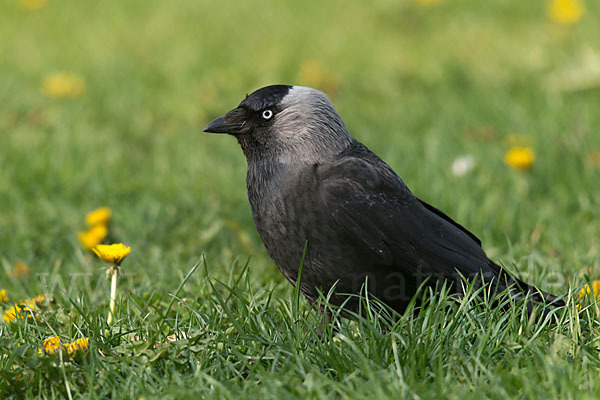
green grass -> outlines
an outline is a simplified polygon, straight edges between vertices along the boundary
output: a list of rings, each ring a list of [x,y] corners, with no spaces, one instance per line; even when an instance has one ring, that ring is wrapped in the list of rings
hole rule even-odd
[[[374,316],[338,322],[338,331],[318,339],[319,318],[284,279],[267,256],[254,228],[245,192],[245,160],[233,138],[200,133],[204,124],[235,106],[246,93],[271,83],[305,84],[326,90],[354,136],[384,158],[420,197],[442,209],[480,237],[489,256],[541,288],[564,295],[600,276],[600,32],[598,4],[588,1],[583,19],[572,26],[559,26],[548,19],[544,2],[498,1],[485,5],[466,0],[444,1],[431,8],[411,2],[268,2],[50,1],[37,12],[23,11],[15,0],[0,4],[0,287],[7,290],[12,302],[46,292],[51,300],[42,307],[40,317],[0,325],[0,397],[95,398],[175,398],[198,397],[245,398],[596,398],[600,396],[599,307],[591,305],[577,319],[573,305],[557,324],[527,320],[518,304],[503,312],[469,297],[453,303],[444,293],[435,296],[417,317],[408,312],[393,327]],[[107,327],[108,285],[101,262],[80,248],[77,238],[87,212],[105,204],[114,210],[109,239],[132,246],[119,281],[117,323]],[[85,79],[86,92],[77,99],[50,99],[40,91],[44,76],[64,69]],[[36,354],[44,339],[57,333],[66,342],[89,336],[91,349],[85,357],[64,361]],[[502,162],[509,135],[522,134],[537,153],[531,171],[513,171]],[[464,176],[453,176],[450,166],[457,157],[472,154],[476,168]],[[9,274],[19,260],[31,267],[32,274],[21,279]]]

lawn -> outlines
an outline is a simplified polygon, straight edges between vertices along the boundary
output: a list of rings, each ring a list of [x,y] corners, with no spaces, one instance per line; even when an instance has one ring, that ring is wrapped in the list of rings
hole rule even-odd
[[[2,398],[386,398],[561,398],[600,398],[600,309],[592,297],[578,298],[580,289],[600,276],[600,3],[560,0],[553,15],[548,2],[449,0],[292,2],[109,0],[98,2],[39,0],[11,0],[0,3],[0,287],[3,315],[27,298],[33,303],[12,320],[0,321],[0,393]],[[557,321],[527,319],[519,304],[502,311],[472,296],[450,300],[445,292],[435,294],[418,315],[409,312],[392,325],[377,316],[377,306],[364,319],[335,321],[338,330],[317,335],[319,316],[296,293],[269,258],[255,230],[245,192],[245,159],[233,137],[201,133],[203,125],[237,105],[248,92],[272,83],[302,84],[326,91],[353,135],[386,160],[418,196],[437,206],[478,235],[490,257],[538,287],[563,296],[570,304]],[[112,213],[105,243],[124,243],[132,249],[120,267],[114,320],[108,325],[110,283],[106,264],[79,243],[78,233],[88,230],[86,214],[99,207],[109,207]],[[505,153],[518,146],[531,150],[535,158],[520,169],[505,163]]]

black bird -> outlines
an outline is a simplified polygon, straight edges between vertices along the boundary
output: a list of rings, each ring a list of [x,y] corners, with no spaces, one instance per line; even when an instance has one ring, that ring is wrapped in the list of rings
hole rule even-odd
[[[204,128],[204,132],[227,133],[236,137],[247,159],[247,192],[257,230],[270,256],[286,278],[295,285],[304,253],[300,289],[312,304],[317,299],[320,291],[326,294],[334,287],[331,302],[356,311],[359,303],[354,295],[349,299],[343,294],[359,294],[366,283],[368,292],[399,312],[403,312],[422,284],[432,285],[447,282],[454,293],[462,293],[462,277],[483,284],[494,284],[495,291],[509,288],[511,296],[518,300],[529,294],[532,301],[563,306],[562,301],[515,278],[487,257],[477,237],[441,211],[416,197],[392,169],[365,146],[351,137],[344,123],[325,94],[312,88],[286,85],[274,85],[260,89],[249,95],[233,110],[211,122]]]

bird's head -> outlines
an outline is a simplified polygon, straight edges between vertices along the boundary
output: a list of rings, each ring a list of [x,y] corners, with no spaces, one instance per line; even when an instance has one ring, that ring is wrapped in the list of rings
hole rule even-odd
[[[340,153],[351,143],[352,139],[341,118],[325,94],[315,89],[306,87],[282,85],[272,85],[260,89],[247,96],[236,108],[211,122],[204,128],[204,132],[231,134],[237,138],[249,162],[262,159],[269,159],[285,163],[302,162],[317,163],[327,160]]]

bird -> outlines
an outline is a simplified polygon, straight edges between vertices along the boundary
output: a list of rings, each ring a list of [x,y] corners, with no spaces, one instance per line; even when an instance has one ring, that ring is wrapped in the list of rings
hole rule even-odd
[[[437,288],[446,285],[451,293],[464,294],[464,280],[471,280],[476,287],[487,285],[495,292],[508,291],[514,300],[525,300],[530,311],[535,304],[565,306],[561,299],[525,283],[488,258],[477,237],[442,211],[415,196],[394,170],[366,146],[352,137],[344,122],[326,95],[317,89],[290,85],[272,85],[261,88],[246,96],[237,107],[206,125],[204,132],[229,134],[236,138],[247,161],[246,187],[253,218],[259,235],[268,253],[280,271],[292,285],[297,285],[310,304],[315,305],[321,294],[329,294],[328,301],[348,314],[359,312],[361,293],[373,296],[401,315],[414,297],[423,297],[424,287]]]

